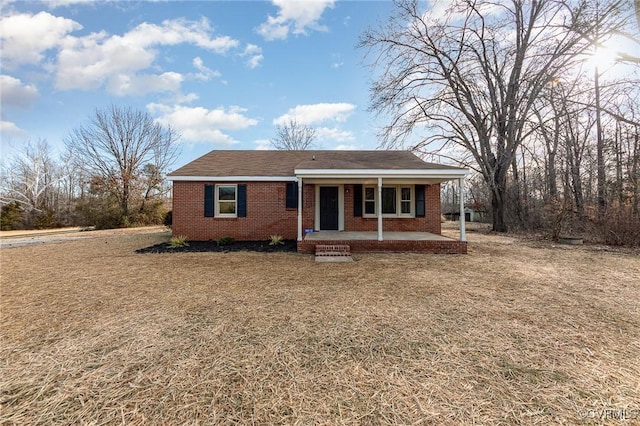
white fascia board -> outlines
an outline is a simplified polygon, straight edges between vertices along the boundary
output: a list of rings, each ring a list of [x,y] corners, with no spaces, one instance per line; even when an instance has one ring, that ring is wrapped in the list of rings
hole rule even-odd
[[[266,182],[275,181],[280,182],[285,181],[294,182],[298,180],[296,176],[168,176],[168,180],[175,181],[205,181],[212,182],[210,181],[221,182]]]
[[[465,176],[469,173],[469,169],[427,169],[423,170],[411,169],[400,169],[396,170],[386,169],[368,169],[364,170],[356,169],[297,169],[293,172],[298,176],[304,178],[369,178],[373,177],[394,178],[408,178],[415,179],[426,178],[449,179],[461,178]]]

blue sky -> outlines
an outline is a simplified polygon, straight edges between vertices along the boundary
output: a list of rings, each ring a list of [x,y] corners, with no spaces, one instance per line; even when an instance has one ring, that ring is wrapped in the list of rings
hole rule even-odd
[[[275,125],[292,118],[317,129],[317,146],[323,149],[373,149],[377,147],[376,128],[382,125],[367,111],[370,70],[364,66],[364,52],[355,47],[362,32],[369,26],[385,20],[391,12],[391,1],[343,1],[321,0],[294,2],[284,0],[262,1],[117,1],[55,0],[45,1],[2,1],[1,39],[1,147],[4,158],[30,141],[45,139],[55,148],[62,149],[64,137],[74,128],[86,122],[97,108],[102,109],[112,104],[134,107],[148,112],[162,124],[169,124],[181,133],[182,154],[175,166],[179,166],[213,149],[264,149],[275,134]]]

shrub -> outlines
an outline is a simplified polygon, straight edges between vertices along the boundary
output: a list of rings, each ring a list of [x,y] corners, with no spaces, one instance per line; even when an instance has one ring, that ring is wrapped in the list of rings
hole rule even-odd
[[[169,243],[170,247],[174,248],[190,246],[189,245],[187,241],[187,237],[182,235],[178,235],[180,236],[173,236],[169,241]]]
[[[283,237],[279,235],[271,235],[269,245],[272,246],[280,245],[284,244]]]
[[[621,246],[640,247],[640,222],[636,214],[634,215],[630,206],[612,206],[607,210],[606,214],[595,221],[595,232],[600,242],[611,245]]]
[[[107,229],[118,228],[122,226],[122,220],[117,202],[110,198],[88,197],[78,203],[75,211],[78,216],[78,221],[80,226],[95,226],[96,229]]]
[[[165,220],[167,209],[164,203],[159,200],[151,200],[142,205],[137,211],[129,215],[128,220],[128,224],[124,227],[146,226],[163,224]]]
[[[0,210],[0,230],[7,231],[15,229],[18,227],[23,217],[23,213],[22,208],[17,201],[4,205]]]
[[[171,227],[172,225],[172,210],[169,210],[165,215],[163,221],[164,226]]]
[[[53,211],[45,208],[45,209],[35,215],[33,222],[33,227],[36,229],[48,229],[59,228],[63,225],[56,219]]]
[[[227,236],[225,237],[223,237],[217,240],[217,245],[220,246],[225,246],[233,244],[235,241],[235,239],[231,237]]]

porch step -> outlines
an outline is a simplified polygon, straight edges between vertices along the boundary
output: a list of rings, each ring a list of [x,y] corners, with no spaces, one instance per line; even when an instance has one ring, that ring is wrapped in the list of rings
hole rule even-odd
[[[351,257],[350,249],[350,245],[315,245],[315,258],[316,262],[349,262],[354,260]]]

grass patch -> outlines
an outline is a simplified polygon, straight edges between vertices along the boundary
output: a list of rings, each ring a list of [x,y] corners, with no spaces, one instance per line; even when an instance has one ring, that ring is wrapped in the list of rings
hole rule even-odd
[[[166,233],[101,234],[80,240],[0,249],[2,264],[0,308],[0,424],[106,423],[411,424],[580,424],[600,421],[584,415],[608,409],[640,409],[640,307],[640,264],[637,254],[528,242],[476,232],[470,234],[469,255],[359,254],[356,262],[345,264],[315,264],[310,256],[293,253],[185,253],[133,255],[135,249],[166,241]]]

